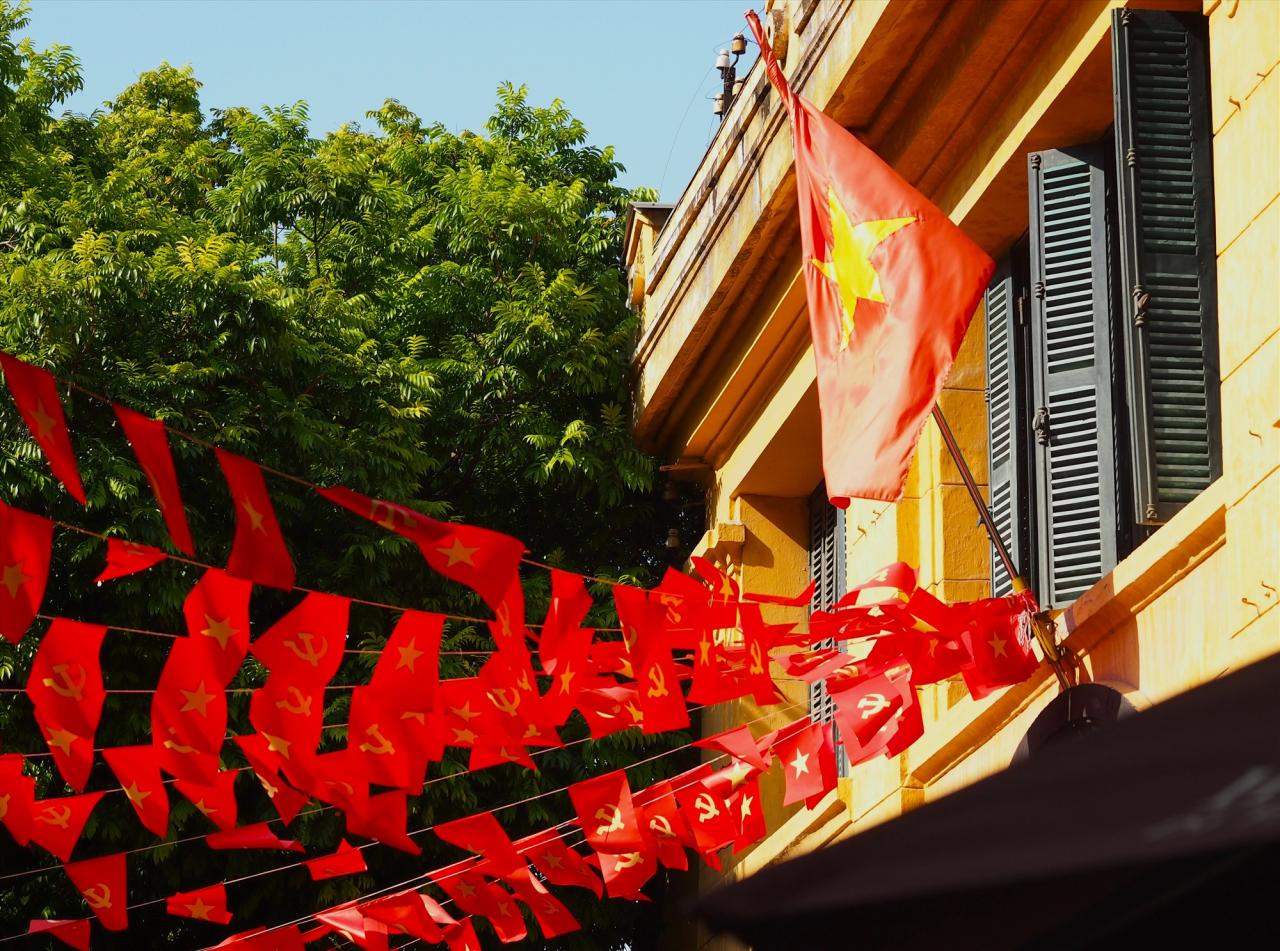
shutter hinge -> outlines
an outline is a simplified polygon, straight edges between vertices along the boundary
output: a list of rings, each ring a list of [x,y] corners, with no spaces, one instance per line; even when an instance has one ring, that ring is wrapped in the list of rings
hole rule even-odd
[[[1042,446],[1048,446],[1050,442],[1049,414],[1047,408],[1042,406],[1038,408],[1035,414],[1032,427],[1036,435],[1037,443]]]
[[[1134,308],[1134,322],[1135,326],[1141,327],[1146,324],[1147,310],[1150,300],[1150,296],[1140,284],[1135,284],[1132,290],[1132,296]]]
[[[1045,299],[1046,293],[1046,289],[1045,282],[1041,281],[1035,281],[1033,287],[1033,291],[1037,299],[1041,300]]]
[[[1138,164],[1138,158],[1136,148],[1132,147],[1129,147],[1126,152],[1126,165],[1131,168],[1136,168]]]
[[[1149,522],[1153,522],[1159,519],[1159,513],[1155,504],[1151,502],[1148,502],[1145,509],[1145,519]]]

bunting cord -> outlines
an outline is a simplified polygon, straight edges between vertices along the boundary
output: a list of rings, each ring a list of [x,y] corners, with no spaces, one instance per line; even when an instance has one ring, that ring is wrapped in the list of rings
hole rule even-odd
[[[362,903],[385,893],[407,887],[430,877],[431,873],[427,871],[407,880],[346,901],[343,905]],[[230,879],[224,879],[221,884],[230,885],[305,866],[307,859],[293,862]],[[571,783],[492,808],[491,813],[509,810],[569,790]],[[624,765],[621,769],[629,770],[696,747],[696,740]],[[125,851],[121,854],[129,855],[205,839],[205,834],[163,842]],[[39,875],[59,869],[63,865],[54,865],[0,877],[0,882]],[[747,721],[742,725],[750,725],[795,709],[802,704],[793,703]],[[318,911],[290,921],[265,928],[263,934],[313,919]],[[590,741],[593,737],[585,737],[564,745],[533,751],[532,756]],[[166,902],[167,896],[127,906],[126,910],[135,910]],[[423,789],[432,784],[468,775],[469,770],[435,778],[424,783]],[[299,812],[298,817],[317,814],[335,808],[330,804],[315,809]],[[434,824],[404,834],[410,838],[420,836],[436,828]],[[385,844],[377,839],[363,844],[352,846],[353,850],[362,851],[373,846]],[[1,945],[30,935],[30,931],[0,938]],[[576,819],[568,819],[549,827],[558,830],[574,824]],[[715,763],[732,757],[725,753],[718,753],[706,762]],[[686,788],[699,780],[691,780],[687,783],[673,788],[673,792]],[[471,869],[462,869],[456,874],[462,874]],[[787,726],[793,726],[799,720],[793,720]],[[237,771],[243,771],[252,767],[242,767]],[[703,708],[699,706],[689,709],[694,710]],[[582,844],[579,840],[571,845]]]

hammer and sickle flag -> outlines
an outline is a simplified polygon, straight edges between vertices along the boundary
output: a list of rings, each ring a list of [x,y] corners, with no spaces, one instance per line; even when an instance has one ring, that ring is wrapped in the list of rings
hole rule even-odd
[[[251,644],[254,656],[266,666],[273,676],[302,687],[323,686],[331,680],[341,663],[348,629],[349,599],[324,592],[311,592]]]
[[[756,15],[749,11],[747,21],[760,47],[768,77],[789,110],[793,134],[804,275],[817,372],[826,488],[833,503],[842,506],[852,497],[894,502],[899,499],[922,428],[937,399],[994,268],[992,259],[929,201],[848,131],[790,89]]]
[[[91,739],[98,725],[105,696],[99,654],[106,631],[105,627],[58,618],[53,620],[41,641],[31,666],[26,689],[37,716],[43,723],[71,731]]]
[[[568,792],[589,845],[598,852],[618,854],[648,850],[648,844],[640,826],[625,771],[618,770],[568,786]]]
[[[64,862],[69,861],[84,826],[104,792],[94,792],[73,796],[32,801],[30,808],[31,821],[30,832],[31,839]]]
[[[105,928],[112,931],[122,931],[128,927],[126,855],[122,852],[99,858],[66,864],[64,868],[68,876]]]
[[[630,650],[631,661],[638,692],[639,707],[643,710],[642,730],[646,735],[683,729],[689,725],[686,703],[680,685],[679,671],[673,659],[667,626],[665,606],[644,590],[623,585],[615,585],[613,590],[616,611],[622,628],[635,631]]]
[[[35,780],[23,773],[25,758],[20,754],[0,754],[0,821],[19,845],[26,846],[31,839],[35,793]]]

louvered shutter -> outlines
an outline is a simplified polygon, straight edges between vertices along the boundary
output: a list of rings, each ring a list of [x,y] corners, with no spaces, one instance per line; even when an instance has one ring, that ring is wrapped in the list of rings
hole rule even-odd
[[[1221,473],[1216,316],[1216,265],[1212,179],[1212,145],[1203,17],[1127,9],[1113,11],[1113,51],[1117,162],[1117,198],[1120,251],[1122,338],[1124,342],[1136,521],[1149,525],[1162,524]]]
[[[809,499],[810,538],[809,543],[809,572],[815,586],[812,604],[814,609],[830,608],[845,594],[845,511],[829,504],[824,485],[820,485]],[[831,722],[834,718],[835,706],[823,683],[817,682],[809,687],[809,714],[813,722]],[[839,760],[840,775],[845,775],[847,760],[842,751]],[[835,640],[828,639],[815,643],[815,647],[835,647]]]
[[[1115,514],[1116,484],[1108,247],[1109,241],[1105,166],[1096,147],[1032,153],[1029,157],[1031,321],[1035,448],[1033,469],[1037,488],[1035,531],[1037,542],[1039,592],[1046,606],[1060,607],[1075,599],[1115,565],[1117,541]]]
[[[1021,240],[1001,262],[985,295],[990,509],[998,531],[1009,550],[1019,574],[1028,579],[1030,541],[1030,485],[1029,481],[1030,437],[1028,369],[1029,353],[1027,333],[1026,244]],[[995,549],[991,545],[991,583],[994,597],[1012,593],[1012,583]]]

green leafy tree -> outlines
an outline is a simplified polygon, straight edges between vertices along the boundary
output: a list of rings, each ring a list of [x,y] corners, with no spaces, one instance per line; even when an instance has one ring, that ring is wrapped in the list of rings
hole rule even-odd
[[[389,100],[369,115],[372,131],[349,124],[319,140],[309,135],[306,105],[203,113],[192,71],[161,64],[90,116],[59,113],[58,106],[81,85],[78,63],[65,46],[39,51],[17,37],[26,24],[24,7],[0,6],[0,347],[99,393],[278,469],[518,535],[536,558],[605,577],[651,582],[659,563],[651,488],[653,465],[629,440],[627,358],[634,328],[618,264],[625,191],[611,150],[587,146],[587,129],[561,104],[531,106],[522,87],[505,85],[484,132],[453,134]],[[9,401],[0,399],[0,491],[5,501],[101,532],[162,546],[168,539],[148,487],[107,408],[76,391],[66,405],[90,504],[82,510],[55,484]],[[475,616],[484,611],[471,594],[432,575],[410,543],[329,505],[300,486],[272,478],[270,488],[303,585],[381,602]],[[95,587],[104,545],[64,530],[57,537],[45,613],[159,631],[181,631],[180,604],[199,571],[174,560],[134,577]],[[410,828],[509,803],[654,754],[683,740],[629,732],[541,755],[540,774],[506,766],[435,783],[411,802]],[[230,888],[238,926],[279,922],[424,872],[457,856],[428,835],[420,859],[373,847],[369,874],[312,885],[301,868],[259,878]],[[138,902],[284,863],[281,857],[212,852],[196,841],[131,855],[131,901]],[[174,448],[200,560],[224,564],[235,522],[225,487],[207,448],[177,439]],[[0,882],[0,932],[23,931],[27,917],[78,915],[79,899],[56,867],[46,875]],[[5,750],[35,751],[44,747],[19,688],[39,640],[41,623],[18,647],[0,646],[0,725]],[[113,633],[102,650],[109,690],[154,686],[167,646],[162,639]],[[651,919],[629,904],[585,902],[566,894],[587,930],[565,946],[610,947],[640,944]],[[120,796],[108,796],[94,814],[77,857],[153,845]],[[372,653],[348,656],[334,683],[365,682],[396,615],[356,605],[349,642]],[[145,742],[150,724],[147,694],[111,693],[97,738],[98,747]],[[130,937],[189,946],[219,940],[220,929],[171,918],[155,905],[134,913]],[[514,835],[547,826],[572,814],[560,793],[498,814]],[[335,847],[343,828],[333,810],[299,818],[291,830],[315,855]],[[483,651],[493,646],[486,629],[454,621],[446,627],[446,651]],[[201,835],[213,828],[174,794],[170,839]],[[238,786],[242,823],[274,816],[266,797],[243,775]],[[53,863],[0,837],[0,866],[5,872]],[[346,694],[336,690],[326,712],[326,745],[345,744]],[[297,598],[255,591],[254,624],[260,631]],[[547,603],[548,575],[530,569],[525,585],[533,619]],[[65,793],[47,758],[34,760],[41,796]],[[441,676],[468,676],[483,657],[450,653]],[[632,783],[645,784],[679,765],[669,756],[633,771]],[[232,726],[247,730],[247,693],[232,694]],[[463,772],[466,761],[451,752],[431,776]],[[233,687],[254,687],[263,674],[250,662]],[[88,788],[116,785],[100,760]],[[597,587],[597,623],[607,624],[606,586]],[[576,716],[563,731],[567,740],[587,735]]]

